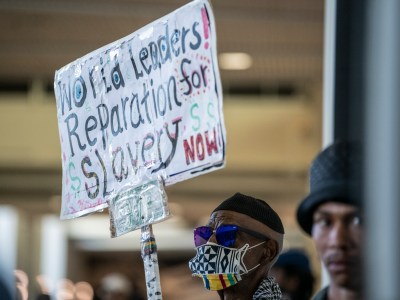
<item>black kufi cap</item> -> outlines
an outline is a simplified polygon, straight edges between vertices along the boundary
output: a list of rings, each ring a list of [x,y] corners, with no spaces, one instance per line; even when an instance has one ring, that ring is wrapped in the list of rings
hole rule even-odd
[[[245,214],[258,221],[264,224],[274,231],[284,235],[284,228],[280,218],[278,214],[264,201],[250,196],[244,195],[240,193],[237,193],[223,202],[215,209],[214,209],[213,213],[217,211],[223,210],[234,211],[240,213]]]

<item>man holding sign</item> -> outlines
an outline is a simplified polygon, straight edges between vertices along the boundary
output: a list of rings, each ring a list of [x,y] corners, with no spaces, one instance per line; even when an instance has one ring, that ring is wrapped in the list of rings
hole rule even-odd
[[[61,219],[80,217],[109,207],[112,238],[141,228],[142,256],[144,261],[148,298],[154,300],[162,299],[158,275],[157,249],[151,225],[169,218],[169,213],[164,185],[168,185],[222,168],[225,163],[225,131],[222,109],[222,92],[217,60],[215,23],[211,7],[207,0],[195,0],[124,38],[103,47],[67,65],[56,72],[54,84],[57,103],[57,112],[62,152],[63,177]]]
[[[220,299],[227,300],[239,299],[244,300],[279,300],[282,296],[279,287],[268,274],[271,267],[278,257],[282,249],[283,244],[284,228],[279,216],[266,202],[240,193],[237,193],[223,202],[212,212],[207,226],[198,227],[194,231],[194,242],[198,254],[189,262],[189,266],[194,276],[202,278],[205,289],[218,291]]]

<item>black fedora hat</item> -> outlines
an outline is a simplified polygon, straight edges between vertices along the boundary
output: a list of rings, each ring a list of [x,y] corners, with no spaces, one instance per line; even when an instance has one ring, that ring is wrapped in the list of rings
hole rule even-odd
[[[342,140],[338,140],[319,153],[312,163],[309,170],[310,184],[310,193],[302,201],[298,207],[297,212],[297,220],[302,229],[310,235],[313,221],[313,214],[315,210],[320,204],[332,201],[360,206],[360,183],[361,160],[359,148],[355,145],[357,144]]]

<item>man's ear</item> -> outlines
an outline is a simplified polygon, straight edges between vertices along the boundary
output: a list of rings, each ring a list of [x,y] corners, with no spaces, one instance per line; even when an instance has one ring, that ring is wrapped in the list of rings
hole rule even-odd
[[[278,243],[275,241],[271,239],[267,241],[264,249],[263,258],[269,263],[275,259],[275,258],[278,254]]]

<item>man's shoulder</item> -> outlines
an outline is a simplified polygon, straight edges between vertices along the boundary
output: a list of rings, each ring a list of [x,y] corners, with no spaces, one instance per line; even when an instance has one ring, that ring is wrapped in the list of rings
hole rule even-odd
[[[327,299],[328,291],[328,287],[327,287],[323,288],[323,289],[316,293],[312,299],[313,300],[327,300],[328,298]]]

